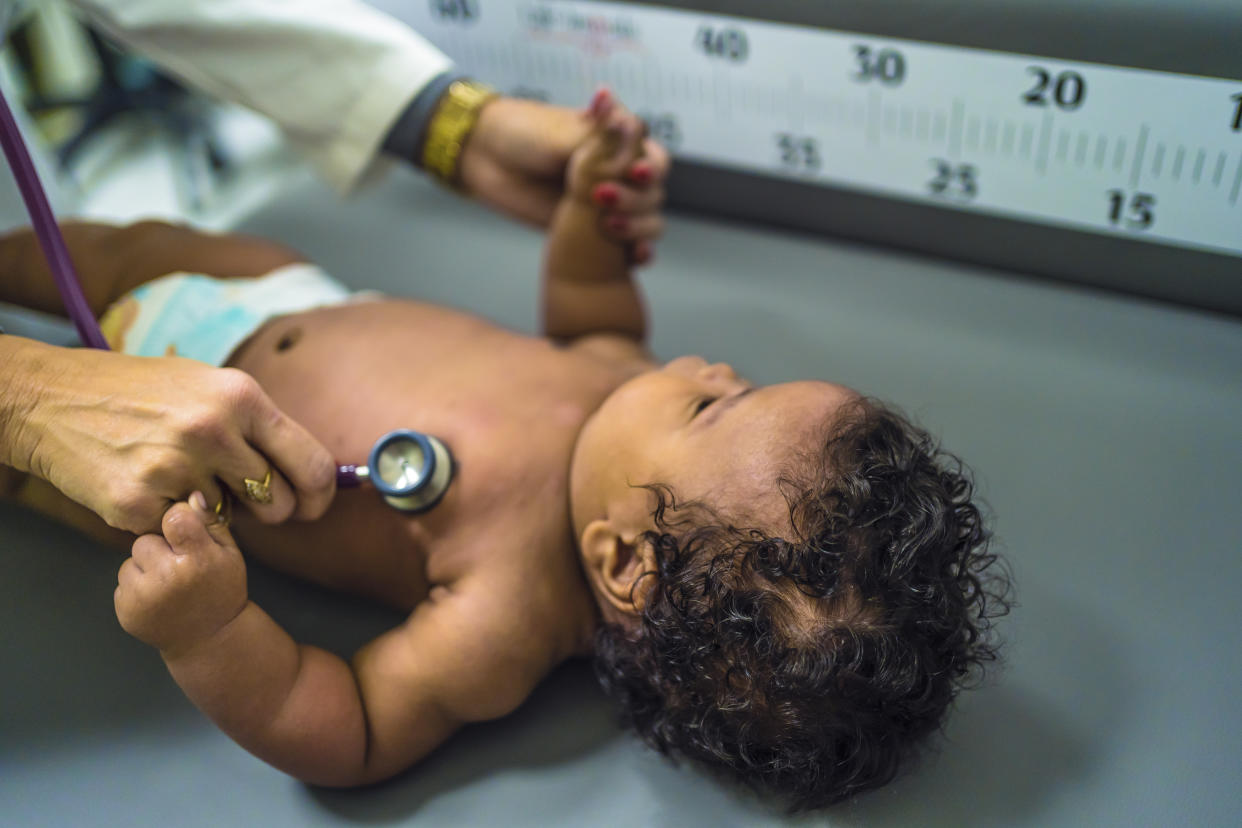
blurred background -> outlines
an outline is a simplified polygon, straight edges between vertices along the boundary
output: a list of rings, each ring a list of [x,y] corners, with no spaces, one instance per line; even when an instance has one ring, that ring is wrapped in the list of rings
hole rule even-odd
[[[224,104],[190,91],[148,61],[122,50],[76,17],[60,0],[12,6],[6,46],[0,56],[0,74],[12,106],[24,110],[27,138],[38,160],[57,213],[120,221],[153,218],[190,221],[213,230],[231,227],[305,169],[269,121],[240,107]],[[7,223],[25,223],[24,213]]]

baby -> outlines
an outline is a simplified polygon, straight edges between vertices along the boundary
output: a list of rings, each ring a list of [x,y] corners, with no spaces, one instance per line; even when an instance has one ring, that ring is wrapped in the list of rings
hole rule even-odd
[[[801,807],[818,807],[884,783],[942,721],[958,690],[996,655],[990,621],[1005,608],[1006,585],[962,467],[927,435],[882,405],[841,386],[815,380],[756,388],[724,365],[689,356],[659,365],[645,349],[646,316],[622,246],[601,233],[600,190],[636,160],[642,138],[620,106],[606,99],[593,108],[596,129],[571,159],[564,197],[549,228],[543,279],[544,338],[522,336],[461,312],[407,300],[352,296],[280,246],[238,236],[210,236],[170,225],[67,227],[76,262],[123,255],[130,283],[147,282],[112,306],[103,323],[115,346],[135,353],[190,356],[228,365],[252,376],[281,408],[341,459],[364,458],[377,436],[401,427],[437,435],[455,456],[457,475],[441,503],[422,515],[397,512],[371,491],[341,490],[327,514],[313,523],[264,524],[240,510],[229,527],[199,491],[167,511],[160,534],[138,537],[119,573],[115,610],[125,630],[156,648],[186,695],[244,748],[302,781],[353,786],[387,778],[417,762],[464,724],[506,716],[558,663],[593,654],[599,679],[641,737],[667,755],[690,757]],[[350,661],[295,641],[249,598],[241,547],[253,558],[284,572],[409,611],[407,621],[363,647]],[[71,504],[53,502],[43,489],[42,508],[71,518]],[[2,246],[34,245],[30,234],[18,234]]]

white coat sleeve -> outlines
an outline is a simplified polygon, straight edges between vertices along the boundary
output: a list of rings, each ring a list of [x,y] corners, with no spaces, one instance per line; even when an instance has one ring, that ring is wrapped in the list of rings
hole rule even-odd
[[[196,89],[252,109],[274,120],[331,184],[341,192],[349,192],[379,160],[379,150],[389,128],[422,87],[452,66],[449,59],[405,24],[357,0],[70,0],[87,18],[106,33]]]

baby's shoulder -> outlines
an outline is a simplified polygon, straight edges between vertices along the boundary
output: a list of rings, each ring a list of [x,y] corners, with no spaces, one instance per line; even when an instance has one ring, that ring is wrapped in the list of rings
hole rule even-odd
[[[488,528],[477,527],[470,543],[463,544],[451,567],[437,568],[434,588],[427,598],[432,606],[469,607],[462,615],[463,626],[485,636],[493,636],[498,625],[519,639],[513,654],[532,646],[542,662],[550,642],[562,659],[577,650],[583,618],[594,619],[594,604],[582,578],[578,552],[569,531],[569,516],[553,508],[553,520],[540,520],[549,509],[532,508],[499,510],[494,520],[482,521]],[[503,512],[514,512],[508,520]]]
[[[487,578],[475,577],[436,587],[414,609],[406,621],[366,645],[354,658],[356,669],[381,678],[387,691],[396,693],[407,706],[413,698],[419,711],[435,711],[455,724],[488,720],[509,714],[524,701],[542,678],[563,659],[554,634],[533,621],[520,596]]]
[[[639,370],[650,366],[653,361],[651,354],[643,343],[627,336],[611,333],[597,333],[579,337],[564,345],[566,351],[619,366],[633,366]]]

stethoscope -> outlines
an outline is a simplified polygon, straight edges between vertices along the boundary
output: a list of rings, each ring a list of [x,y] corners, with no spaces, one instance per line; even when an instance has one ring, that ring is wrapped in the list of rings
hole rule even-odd
[[[391,507],[411,513],[426,512],[439,502],[452,482],[455,463],[447,447],[437,438],[417,431],[402,429],[386,433],[375,443],[365,465],[339,465],[337,472],[337,488],[356,488],[367,480]],[[32,221],[32,225],[68,313],[85,345],[105,351],[109,347],[86,301],[63,239],[19,130],[2,92],[0,92],[0,142]]]

